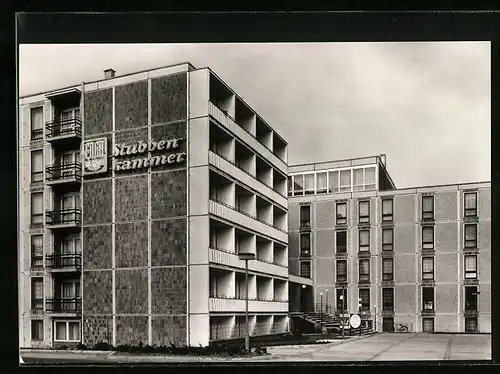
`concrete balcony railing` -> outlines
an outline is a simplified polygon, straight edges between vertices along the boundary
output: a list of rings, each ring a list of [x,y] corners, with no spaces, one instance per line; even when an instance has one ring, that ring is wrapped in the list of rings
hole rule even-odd
[[[245,143],[250,145],[254,149],[280,171],[287,174],[287,165],[268,148],[260,142],[252,135],[225,114],[213,104],[209,102],[209,115],[215,119],[227,129],[233,133]]]
[[[212,312],[233,311],[234,312],[245,312],[245,299],[227,298],[222,298],[210,297],[209,300],[209,311]],[[274,301],[252,300],[248,300],[248,308],[249,312],[288,312],[288,301]]]
[[[213,200],[209,200],[209,213],[242,226],[250,229],[258,233],[262,233],[268,237],[274,238],[283,243],[288,243],[288,236],[286,232],[278,229],[270,225],[257,220],[257,218],[240,212],[233,207]]]
[[[243,269],[245,268],[245,264],[243,260],[239,260],[238,255],[235,253],[224,251],[217,249],[209,248],[209,262],[215,263],[238,268]],[[249,270],[267,274],[270,274],[283,277],[288,277],[288,268],[274,263],[265,262],[257,260],[247,262]]]
[[[287,199],[270,187],[242,170],[219,155],[209,150],[209,163],[218,169],[240,181],[249,187],[258,191],[262,191],[264,195],[268,197],[283,207],[287,207]]]

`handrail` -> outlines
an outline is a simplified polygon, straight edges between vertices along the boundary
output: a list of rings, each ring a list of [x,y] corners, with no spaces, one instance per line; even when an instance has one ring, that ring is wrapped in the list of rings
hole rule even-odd
[[[226,249],[217,247],[209,246],[209,248],[215,250],[233,255],[238,256],[238,253],[230,251]],[[282,267],[289,267],[286,265],[275,262],[256,258],[256,261],[267,263]]]
[[[48,122],[46,124],[47,133],[47,137],[52,137],[70,134],[81,135],[81,119],[77,117],[67,119],[63,120],[59,120]]]

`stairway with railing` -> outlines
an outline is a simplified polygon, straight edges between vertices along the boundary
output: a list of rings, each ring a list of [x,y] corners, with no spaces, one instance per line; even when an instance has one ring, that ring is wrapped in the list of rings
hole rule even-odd
[[[317,329],[328,334],[338,335],[342,335],[342,312],[338,310],[332,305],[318,304],[310,311],[302,313],[301,318],[316,326]],[[348,336],[365,335],[373,332],[373,320],[362,320],[361,325],[357,328],[350,327],[349,318],[345,316],[344,320],[344,335]],[[346,310],[344,315],[348,314]]]

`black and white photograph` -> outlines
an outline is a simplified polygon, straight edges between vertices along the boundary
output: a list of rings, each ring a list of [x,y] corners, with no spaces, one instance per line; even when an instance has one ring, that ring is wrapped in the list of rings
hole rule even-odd
[[[491,47],[488,41],[415,41],[405,42],[20,44],[18,48],[18,259],[20,364],[66,363],[125,364],[192,362],[340,362],[486,360],[492,359],[491,264]]]

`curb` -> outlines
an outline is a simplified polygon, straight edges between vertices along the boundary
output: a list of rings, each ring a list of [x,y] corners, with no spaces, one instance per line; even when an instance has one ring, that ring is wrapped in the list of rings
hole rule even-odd
[[[69,350],[71,349],[65,350],[41,349],[38,349],[34,348],[36,349],[20,349],[20,354],[31,353],[49,353],[47,354],[56,353],[67,353],[72,354],[93,355],[97,355],[110,354],[117,353],[113,351],[104,351],[82,350]]]

